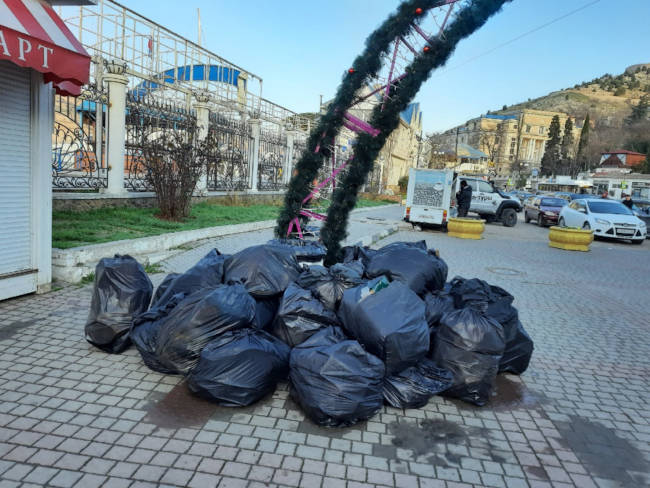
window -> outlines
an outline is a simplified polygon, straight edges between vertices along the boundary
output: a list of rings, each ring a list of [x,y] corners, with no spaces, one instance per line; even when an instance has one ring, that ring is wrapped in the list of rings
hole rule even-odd
[[[541,126],[543,127],[539,127],[539,133],[540,135],[544,135],[545,133],[545,127]]]
[[[482,181],[478,181],[478,191],[486,193],[493,193],[494,191],[492,187],[489,183]]]
[[[526,132],[529,133],[530,133],[531,129],[531,126],[530,125],[526,125]]]
[[[474,180],[467,180],[461,179],[461,181],[467,181],[468,185],[471,187],[473,192],[476,192],[477,190],[477,182]]]

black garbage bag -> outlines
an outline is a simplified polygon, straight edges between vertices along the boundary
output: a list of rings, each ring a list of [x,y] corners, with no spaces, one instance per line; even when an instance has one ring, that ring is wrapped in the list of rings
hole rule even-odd
[[[427,322],[432,332],[436,330],[443,315],[455,310],[454,301],[453,297],[442,291],[440,292],[428,293],[425,297],[425,313]]]
[[[439,368],[430,360],[425,358],[416,366],[412,366],[400,372],[385,378],[383,386],[383,396],[386,403],[397,408],[419,408],[425,405],[431,397],[444,391],[452,385],[452,376],[450,372]]]
[[[530,362],[534,348],[534,343],[523,327],[520,321],[516,319],[516,324],[513,328],[514,332],[511,339],[507,341],[503,355],[499,364],[499,373],[506,372],[519,375],[526,371]]]
[[[129,335],[132,341],[135,345],[145,364],[152,370],[163,373],[175,373],[176,371],[169,368],[159,361],[156,350],[158,342],[158,334],[161,329],[161,325],[170,313],[185,297],[184,293],[179,293],[169,298],[166,302],[161,304],[134,318]]]
[[[224,266],[224,261],[230,256],[220,254],[218,250],[212,249],[200,260],[192,267],[185,272],[179,275],[168,285],[166,289],[152,305],[152,308],[161,306],[177,294],[182,293],[186,296],[198,291],[217,286],[223,282]]]
[[[454,299],[455,307],[459,309],[469,306],[486,311],[489,302],[491,290],[490,285],[486,282],[477,278],[467,279],[456,276],[451,282],[449,293]]]
[[[249,405],[263,398],[274,390],[278,382],[288,376],[290,348],[275,337],[262,330],[241,329],[224,333],[213,340],[203,348],[198,363],[188,376],[187,383],[191,391],[220,405],[236,407]]]
[[[283,295],[273,325],[273,334],[291,347],[295,347],[306,340],[320,329],[333,325],[338,325],[339,321],[335,313],[327,308],[308,290],[301,288],[295,284],[290,284]]]
[[[204,346],[218,336],[226,332],[252,326],[255,314],[255,302],[242,285],[219,285],[215,288],[198,291],[184,298],[165,315],[161,315],[155,323],[147,325],[148,337],[154,336],[155,344],[144,353],[138,348],[148,366],[162,365],[161,369],[151,368],[161,372],[175,374],[187,374],[195,365]],[[155,361],[147,361],[147,354],[153,354]],[[135,331],[143,324],[139,324],[133,327]],[[150,328],[155,330],[155,334],[151,332]]]
[[[255,317],[253,323],[253,327],[257,329],[266,329],[271,326],[275,318],[279,305],[280,299],[276,296],[271,298],[255,298],[256,306]]]
[[[435,251],[428,251],[420,246],[399,242],[383,247],[371,258],[366,266],[365,273],[368,278],[373,278],[384,275],[392,281],[398,281],[406,285],[422,297],[428,291],[442,290],[447,278],[448,269],[447,265],[443,260],[436,256]]]
[[[328,269],[322,266],[311,266],[300,275],[296,281],[299,286],[312,292],[314,296],[320,300],[324,306],[333,311],[337,310],[345,289],[357,286],[365,281],[363,278],[363,265],[358,261],[354,261],[347,264],[336,264]]]
[[[426,355],[429,348],[429,332],[425,316],[425,304],[408,286],[398,282],[389,283],[385,277],[380,277],[360,286],[346,290],[340,305],[338,313],[346,331],[360,342],[370,352],[384,361],[388,374],[393,374],[415,364]]]
[[[349,263],[353,261],[361,261],[362,265],[365,267],[373,256],[379,251],[370,248],[367,246],[361,246],[355,245],[353,246],[347,246],[343,247],[341,253],[342,259],[342,263]]]
[[[267,245],[280,247],[292,251],[299,262],[316,262],[321,261],[325,256],[328,250],[321,242],[312,240],[306,240],[290,238],[284,238],[282,239],[273,239],[267,242]]]
[[[170,286],[173,281],[181,274],[179,273],[170,273],[166,275],[166,276],[156,289],[152,299],[152,305],[157,302]]]
[[[301,268],[293,252],[280,247],[267,245],[260,245],[247,248],[229,257],[225,262],[225,275],[224,282],[229,283],[240,283],[244,285],[251,295],[257,298],[262,297],[271,297],[281,295],[291,282],[295,281],[301,272]]]
[[[348,339],[338,327],[329,327],[320,331],[292,350],[290,358],[290,390],[292,396],[311,420],[320,425],[333,427],[350,425],[371,417],[381,409],[383,403],[382,386],[385,369],[381,360],[366,351],[357,341]]]
[[[133,317],[147,310],[153,291],[153,286],[143,267],[133,257],[126,255],[116,255],[112,258],[102,258],[96,266],[93,292],[89,314],[85,326],[85,337],[88,342],[108,353],[119,353],[125,350],[131,343],[128,335]]]
[[[438,367],[449,370],[453,376],[453,386],[445,391],[445,395],[459,398],[464,401],[481,406],[488,401],[505,347],[504,330],[498,322],[476,309],[468,307],[444,315],[437,332],[432,358]]]

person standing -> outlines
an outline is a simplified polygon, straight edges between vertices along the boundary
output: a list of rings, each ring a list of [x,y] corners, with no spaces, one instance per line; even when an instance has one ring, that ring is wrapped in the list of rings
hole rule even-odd
[[[623,198],[622,203],[631,210],[633,208],[634,204],[634,203],[629,194],[623,194]]]
[[[472,193],[472,189],[470,185],[469,186],[466,180],[462,180],[460,184],[460,191],[456,193],[456,198],[458,209],[458,217],[467,217],[467,215],[471,205]]]

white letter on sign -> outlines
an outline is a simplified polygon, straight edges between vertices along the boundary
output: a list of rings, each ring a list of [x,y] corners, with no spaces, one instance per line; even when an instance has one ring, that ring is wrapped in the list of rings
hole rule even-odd
[[[19,42],[19,58],[17,59],[25,61],[25,59],[24,55],[30,52],[32,48],[31,43],[27,40],[22,38],[18,38]],[[24,49],[26,45],[27,49]]]
[[[6,41],[3,33],[1,29],[0,31],[0,46],[2,47],[3,51],[3,55],[7,56],[11,56],[9,51],[7,47]]]
[[[48,64],[48,51],[50,52],[49,53],[53,53],[53,48],[49,48],[45,46],[39,44],[38,48],[36,49],[43,49],[43,62],[42,67],[45,68],[49,68]]]

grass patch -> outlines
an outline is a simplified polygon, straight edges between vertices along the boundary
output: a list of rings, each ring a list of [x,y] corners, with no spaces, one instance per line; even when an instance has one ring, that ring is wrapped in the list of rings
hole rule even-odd
[[[223,225],[237,224],[276,219],[282,207],[271,205],[260,205],[240,206],[220,205],[203,202],[192,206],[191,216],[181,222],[166,221],[156,217],[157,208],[114,208],[98,209],[79,212],[71,211],[54,211],[52,225],[53,247],[62,249],[91,244],[158,235],[171,232],[190,230]],[[356,208],[371,207],[395,203],[389,200],[379,200],[359,199]]]
[[[94,272],[89,273],[89,274],[84,276],[79,283],[80,286],[86,285],[87,284],[94,283],[95,275],[95,273]]]
[[[164,272],[160,263],[155,263],[157,264],[147,264],[144,268],[146,273],[149,274],[154,274]]]

